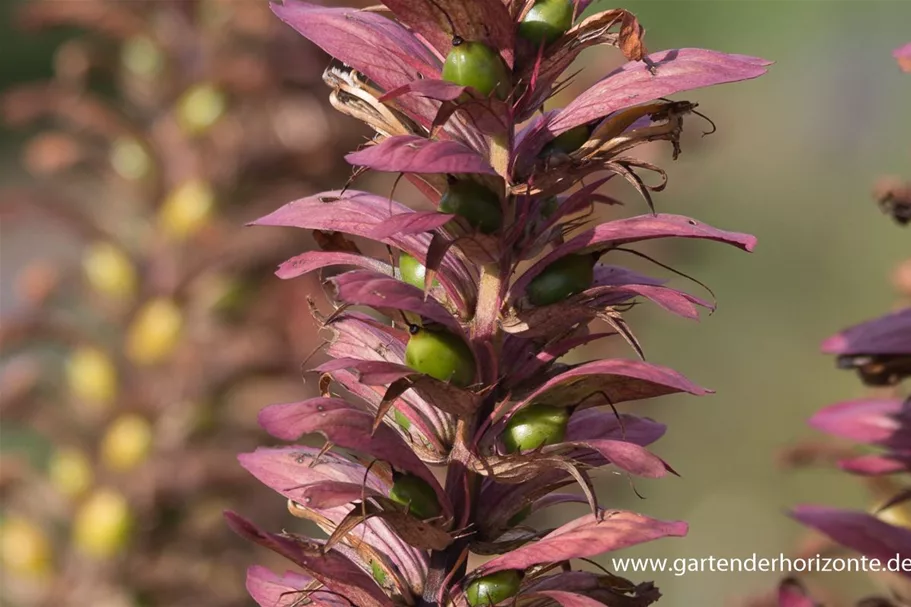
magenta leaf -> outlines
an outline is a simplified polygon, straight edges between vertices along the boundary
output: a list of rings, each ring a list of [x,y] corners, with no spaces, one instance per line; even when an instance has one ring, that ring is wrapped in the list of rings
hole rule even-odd
[[[351,164],[379,171],[409,173],[448,174],[459,174],[463,173],[496,175],[496,172],[480,154],[460,142],[433,140],[411,135],[402,135],[386,138],[380,143],[349,154],[345,158]]]
[[[655,442],[665,434],[667,428],[665,424],[646,418],[625,414],[618,416],[612,411],[591,408],[573,412],[567,427],[566,436],[566,441],[585,441],[591,439],[612,439],[621,440],[644,446]]]
[[[600,309],[607,305],[614,305],[641,296],[656,304],[665,310],[687,319],[694,320],[699,318],[698,306],[710,309],[715,309],[711,303],[681,291],[663,286],[627,284],[622,286],[607,286],[595,287],[582,293],[587,298],[591,298],[593,306]]]
[[[375,320],[366,316],[349,312],[338,317],[328,325],[336,335],[325,352],[334,358],[344,358],[383,361],[404,366],[404,353],[408,334],[390,327],[376,324]],[[420,442],[429,441],[437,452],[436,463],[443,458],[455,427],[455,422],[450,415],[431,405],[414,390],[409,390],[394,404],[400,413],[408,418],[421,438]],[[371,410],[376,411],[384,395],[385,386],[368,386],[358,381],[356,375],[346,370],[337,369],[332,372],[333,377],[349,391],[363,399],[371,405]]]
[[[904,425],[899,417],[903,410],[902,401],[897,399],[859,399],[839,403],[826,407],[815,413],[809,422],[813,427],[830,434],[862,443],[887,445],[894,444],[899,446],[911,444],[908,439],[908,430],[902,432]]]
[[[369,271],[355,270],[334,277],[328,280],[335,286],[338,300],[352,304],[371,306],[376,308],[408,311],[442,324],[457,334],[463,332],[460,324],[440,303],[430,296],[425,297],[424,291],[387,275]]]
[[[848,328],[824,341],[821,348],[824,353],[842,355],[871,354],[911,354],[911,308],[904,309]]]
[[[455,101],[467,90],[466,86],[456,84],[448,81],[436,79],[423,79],[410,82],[388,92],[378,99],[383,102],[394,100],[406,94],[412,93],[439,101]]]
[[[668,368],[640,361],[621,359],[606,359],[579,365],[548,380],[523,399],[514,410],[531,402],[578,403],[584,401],[584,406],[602,405],[607,404],[601,396],[594,398],[599,392],[604,392],[613,404],[681,392],[700,396],[710,392],[694,384],[678,373]]]
[[[339,265],[358,266],[381,273],[388,273],[392,270],[389,265],[365,256],[349,253],[329,251],[309,251],[281,263],[276,273],[279,278],[286,279],[297,277],[322,268]]]
[[[517,385],[527,380],[538,371],[575,348],[604,338],[616,335],[615,332],[590,333],[586,331],[584,334],[546,344],[535,354],[534,358],[523,360],[518,356],[527,348],[528,342],[525,338],[517,338],[510,335],[506,341],[507,345],[518,351],[514,360],[518,361],[511,371],[509,379],[511,385]]]
[[[603,251],[629,243],[667,237],[702,239],[714,241],[732,245],[747,251],[752,251],[756,243],[756,238],[751,235],[717,229],[685,216],[666,214],[638,216],[604,223],[578,235],[555,249],[528,269],[511,287],[511,293],[523,293],[531,280],[557,259],[569,254]]]
[[[507,9],[501,0],[384,0],[384,4],[393,12],[398,20],[426,39],[444,56],[451,50],[453,36],[458,35],[467,41],[480,41],[501,54],[508,66],[512,67],[514,42],[514,24]]]
[[[320,454],[319,448],[303,447],[260,448],[253,452],[239,455],[241,465],[263,483],[288,498],[315,509],[331,508],[361,499],[365,495],[388,495],[389,485],[381,480],[376,474],[368,473],[366,467],[331,453]]]
[[[324,585],[325,590],[345,599],[350,603],[365,607],[393,607],[393,603],[382,591],[372,578],[339,552],[332,550],[324,553],[320,545],[307,539],[269,533],[261,530],[252,523],[232,512],[226,512],[225,516],[230,527],[242,537],[276,552],[298,565],[304,572]]]
[[[432,121],[433,127],[448,124],[449,117],[458,112],[467,116],[465,128],[477,130],[485,134],[492,135],[505,133],[512,123],[511,106],[495,97],[488,97],[469,87],[442,80],[422,79],[404,85],[382,96],[380,101],[393,100],[411,94],[433,100],[442,102]],[[477,152],[482,150],[475,140],[464,137],[465,133],[456,133]]]
[[[409,208],[386,197],[353,190],[346,191],[330,191],[300,199],[287,204],[270,214],[255,221],[250,225],[293,227],[324,231],[340,232],[370,239],[376,238],[373,233],[390,218],[415,212]],[[470,294],[474,286],[471,274],[463,262],[452,255],[444,255],[440,267],[439,279],[449,298],[460,307],[464,304],[464,293]],[[394,233],[380,239],[382,243],[398,248],[424,262],[431,242],[431,234]]]
[[[438,229],[448,222],[455,215],[431,211],[404,213],[393,216],[379,224],[372,233],[372,237],[377,240],[384,240],[396,234],[404,235],[428,232]]]
[[[575,127],[604,117],[616,111],[681,92],[721,84],[755,78],[765,73],[770,62],[760,58],[729,54],[703,49],[684,48],[654,53],[648,57],[657,67],[657,72],[652,74],[645,62],[630,62],[610,74],[577,97],[549,121],[548,130],[554,137]]]
[[[680,537],[687,534],[687,524],[681,521],[666,522],[627,511],[603,511],[603,519],[590,514],[565,524],[538,541],[524,546],[481,565],[475,572],[479,576],[507,569],[523,570],[535,564],[558,562],[571,559],[590,557],[669,536]]]
[[[279,18],[332,56],[365,75],[385,90],[391,90],[421,77],[438,78],[441,65],[438,59],[409,31],[397,23],[377,13],[350,8],[331,8],[319,6],[298,0],[283,0],[282,4],[272,3],[272,10]]]
[[[359,380],[366,385],[379,386],[388,384],[407,377],[420,375],[418,372],[404,365],[390,362],[371,360],[364,360],[357,358],[340,358],[326,362],[319,366],[314,370],[323,373],[332,373],[340,369],[349,369],[356,372]]]
[[[409,472],[424,479],[435,489],[441,505],[448,511],[448,499],[432,473],[392,429],[383,425],[373,430],[373,415],[354,408],[343,400],[331,398],[315,398],[306,401],[268,406],[261,411],[258,417],[260,425],[273,436],[290,441],[311,433],[320,432],[329,441],[340,447],[356,450],[387,462],[398,470]]]
[[[326,231],[335,231],[371,239],[375,228],[394,215],[414,212],[409,208],[387,197],[354,190],[343,191],[330,191],[296,200],[255,221],[250,225],[292,227]],[[406,251],[410,254],[423,256],[430,242],[430,237],[426,235],[404,235],[394,234],[381,241]]]
[[[246,588],[249,594],[260,607],[293,607],[300,604],[303,597],[309,598],[309,605],[315,607],[349,607],[350,603],[344,599],[327,592],[306,589],[312,588],[315,581],[312,577],[289,571],[281,576],[262,566],[252,566],[247,569]]]
[[[844,459],[838,462],[839,468],[851,473],[863,476],[876,476],[887,475],[911,470],[911,454],[902,454],[891,453],[883,455],[871,454]]]
[[[475,411],[481,402],[478,395],[450,384],[419,373],[403,365],[378,361],[367,361],[349,358],[330,361],[319,366],[315,371],[332,373],[342,369],[350,369],[355,371],[360,382],[366,385],[386,385],[404,380],[428,402],[432,402],[433,406],[447,413],[459,416],[469,415]]]
[[[653,285],[657,286],[662,285],[664,281],[620,266],[606,265],[595,265],[594,274],[593,286],[624,285]]]
[[[879,558],[883,566],[897,555],[907,559],[911,553],[911,530],[889,524],[865,512],[838,509],[818,506],[805,505],[795,508],[790,515],[802,523],[823,533],[839,544],[872,558]],[[902,575],[911,576],[908,571]]]
[[[569,445],[579,448],[590,449],[598,453],[620,469],[634,475],[649,478],[661,478],[669,471],[674,472],[663,460],[637,444],[619,440],[578,440],[559,443],[544,448],[541,452],[545,454],[563,450]]]

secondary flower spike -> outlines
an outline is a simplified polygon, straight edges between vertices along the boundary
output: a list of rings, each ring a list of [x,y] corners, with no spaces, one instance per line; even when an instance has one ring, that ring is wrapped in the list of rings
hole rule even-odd
[[[892,575],[883,579],[883,596],[866,598],[858,606],[896,607],[907,604],[907,588],[911,570],[901,565],[911,557],[911,524],[908,517],[908,502],[911,497],[907,482],[911,466],[911,397],[907,390],[907,381],[911,374],[911,308],[907,299],[911,292],[903,281],[897,281],[899,289],[907,297],[897,310],[852,326],[826,339],[822,344],[822,352],[835,356],[838,368],[855,371],[862,383],[877,390],[870,396],[841,402],[824,407],[810,418],[810,425],[827,434],[862,446],[863,451],[855,453],[848,449],[833,450],[828,446],[799,446],[792,451],[801,455],[795,459],[833,461],[840,468],[868,481],[879,502],[871,512],[814,505],[801,505],[790,511],[793,518],[824,536],[836,550],[849,550],[879,561],[883,572],[888,568]],[[899,226],[907,226],[908,211],[898,186],[895,190],[876,188],[874,194],[881,206],[893,216]],[[781,585],[778,604],[782,607],[816,604],[794,579]],[[892,52],[903,71],[911,71],[911,42]]]
[[[661,595],[651,583],[636,584],[604,572],[574,571],[575,560],[687,532],[687,525],[612,508],[595,495],[590,476],[601,469],[654,479],[674,472],[670,465],[647,448],[666,432],[663,423],[613,410],[615,404],[677,393],[709,393],[673,370],[635,358],[642,351],[623,313],[641,299],[689,319],[712,303],[617,265],[629,247],[654,238],[700,238],[752,251],[753,236],[715,228],[680,214],[657,213],[642,171],[664,172],[630,154],[639,144],[666,140],[677,155],[683,126],[696,104],[664,99],[668,95],[761,76],[769,61],[699,49],[677,49],[648,55],[637,18],[620,8],[580,18],[588,2],[520,2],[496,0],[387,0],[387,12],[323,7],[295,0],[273,5],[274,14],[336,59],[324,73],[334,107],[374,128],[373,141],[345,158],[358,169],[397,173],[412,183],[436,209],[417,212],[395,201],[393,195],[346,188],[301,198],[252,223],[312,230],[321,250],[302,253],[278,267],[283,280],[319,270],[337,310],[318,319],[332,333],[324,349],[330,360],[317,366],[322,397],[264,408],[259,421],[278,440],[295,441],[318,432],[326,441],[325,449],[290,445],[241,455],[242,466],[287,499],[291,514],[314,521],[327,535],[319,539],[265,531],[231,512],[229,523],[240,534],[283,555],[298,567],[283,575],[256,566],[249,571],[248,590],[261,606],[292,605],[304,598],[317,605],[457,607],[504,605],[552,606],[649,605]],[[563,109],[539,113],[581,50],[594,45],[616,46],[629,60]],[[590,221],[595,205],[617,203],[599,190],[615,176],[630,182],[643,198],[637,215],[597,224]],[[568,351],[603,338],[627,340],[633,357],[568,364],[560,360]],[[526,524],[527,515],[551,506],[582,501],[590,512],[554,530]],[[470,553],[495,557],[477,570],[466,569]],[[368,241],[388,247],[389,256],[368,255]],[[558,492],[574,483],[584,495]]]

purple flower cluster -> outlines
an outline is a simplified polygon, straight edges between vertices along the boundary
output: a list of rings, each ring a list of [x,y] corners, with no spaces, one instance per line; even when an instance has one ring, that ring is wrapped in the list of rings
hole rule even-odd
[[[766,60],[699,49],[679,49],[647,55],[641,28],[630,12],[615,9],[578,19],[589,2],[560,0],[569,10],[567,28],[534,43],[521,33],[534,14],[561,4],[550,0],[386,0],[394,20],[375,10],[327,8],[295,0],[272,6],[277,16],[336,59],[324,74],[334,107],[369,124],[377,133],[370,145],[346,156],[359,169],[398,173],[417,187],[437,209],[417,212],[385,196],[346,188],[293,201],[253,224],[311,229],[321,250],[306,252],[280,265],[277,276],[287,279],[332,267],[346,268],[326,279],[337,308],[319,319],[333,335],[325,350],[332,360],[317,367],[322,397],[264,408],[259,422],[275,438],[291,442],[316,432],[326,439],[325,447],[290,446],[260,449],[239,457],[244,468],[288,499],[290,513],[317,523],[327,540],[262,530],[233,512],[227,518],[236,532],[290,559],[300,570],[280,576],[258,566],[249,570],[248,589],[260,605],[403,605],[644,606],[661,596],[651,583],[635,584],[612,574],[573,570],[571,561],[686,532],[687,525],[600,506],[591,484],[591,473],[602,468],[654,479],[674,471],[646,447],[664,434],[665,426],[651,419],[615,412],[614,404],[676,393],[708,393],[673,370],[632,358],[569,364],[559,361],[571,349],[615,336],[642,352],[622,313],[640,298],[689,319],[712,304],[621,266],[600,264],[601,256],[642,241],[668,237],[712,240],[751,251],[754,237],[720,230],[684,216],[652,213],[591,225],[595,206],[619,203],[598,190],[617,175],[632,184],[652,208],[650,192],[664,187],[645,185],[641,171],[665,172],[628,154],[641,143],[669,141],[676,157],[683,121],[696,105],[663,98],[678,92],[757,77],[766,71]],[[584,47],[614,45],[630,60],[562,108],[543,112],[542,105],[567,82],[563,74]],[[523,522],[530,513],[566,502],[589,503],[592,512],[555,529],[538,529]],[[361,253],[360,240],[386,244],[388,260]],[[470,572],[467,565],[469,553],[494,557]],[[577,482],[584,495],[558,491]],[[588,328],[595,319],[607,325],[602,331]]]

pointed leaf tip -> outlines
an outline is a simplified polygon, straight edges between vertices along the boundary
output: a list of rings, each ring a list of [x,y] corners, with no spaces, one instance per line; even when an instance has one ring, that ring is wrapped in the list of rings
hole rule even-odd
[[[481,155],[460,142],[433,140],[411,135],[388,137],[380,143],[349,154],[344,158],[351,164],[379,171],[405,173],[450,174],[483,174],[496,175],[496,172]]]

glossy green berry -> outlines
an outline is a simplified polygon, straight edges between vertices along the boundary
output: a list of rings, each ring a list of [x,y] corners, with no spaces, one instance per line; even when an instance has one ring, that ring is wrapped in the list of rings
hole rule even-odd
[[[570,414],[568,408],[541,404],[533,404],[522,408],[509,420],[503,433],[503,438],[507,451],[511,453],[535,449],[543,446],[561,442],[564,438]]]
[[[543,152],[550,153],[556,152],[566,154],[574,152],[587,142],[591,133],[588,125],[580,125],[569,130],[559,135],[549,142]]]
[[[393,485],[388,496],[393,501],[407,507],[412,514],[421,519],[428,519],[438,516],[441,511],[435,490],[426,481],[417,476],[405,473],[395,473]]]
[[[517,594],[522,580],[521,572],[514,570],[503,570],[482,577],[472,582],[468,587],[466,593],[466,597],[470,607],[485,607],[495,605]]]
[[[518,26],[518,35],[523,38],[538,45],[542,43],[550,44],[560,37],[571,27],[573,18],[573,2],[569,0],[537,0]]]
[[[549,305],[563,300],[570,296],[581,292],[590,287],[593,281],[594,259],[589,255],[568,255],[556,261],[548,266],[529,283],[527,290],[528,299],[535,306]]]
[[[494,232],[499,229],[502,223],[502,212],[499,198],[494,192],[471,180],[461,180],[452,182],[440,201],[439,210],[445,213],[452,213],[463,217],[474,227],[483,233],[488,234]]]
[[[406,253],[402,252],[399,257],[399,270],[403,281],[423,290],[425,281],[426,271],[426,267],[422,264],[414,257]],[[439,285],[438,281],[434,280],[431,286],[435,287]]]
[[[453,40],[453,47],[446,59],[442,71],[442,79],[459,85],[471,87],[484,96],[488,96],[494,91],[499,99],[505,99],[509,91],[509,74],[506,67],[501,58],[496,52],[482,42],[470,41],[465,41],[458,37]]]
[[[414,325],[410,327],[411,336],[406,347],[404,363],[413,369],[442,381],[447,381],[459,387],[466,387],[472,384],[475,376],[475,360],[472,352],[466,343],[459,337],[443,330],[429,330]]]

